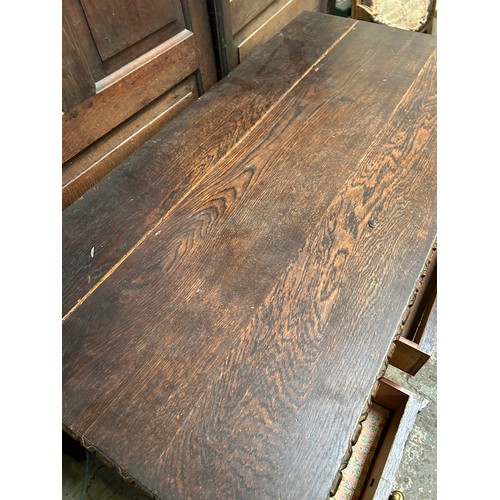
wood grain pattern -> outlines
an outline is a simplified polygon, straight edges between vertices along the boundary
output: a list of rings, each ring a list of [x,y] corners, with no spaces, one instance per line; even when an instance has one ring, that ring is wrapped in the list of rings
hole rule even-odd
[[[343,38],[329,30],[318,32],[306,46],[279,37],[260,54],[283,47],[290,62],[292,53],[315,55],[295,78],[269,86],[280,98],[255,120],[247,120],[236,142],[227,141],[224,154],[209,158],[210,168],[189,179],[190,189],[166,211],[147,214],[155,221],[135,247],[65,318],[63,338],[63,420],[66,431],[95,449],[151,493],[162,498],[279,498],[325,498],[381,369],[436,232],[435,181],[436,118],[435,41],[429,37],[307,13],[299,18],[289,30],[303,41],[308,33],[301,28],[306,19],[342,28]],[[136,153],[135,166],[151,165],[194,126],[187,113]],[[231,86],[218,85],[204,98],[223,109],[234,94]],[[121,212],[124,230],[133,227],[133,213]],[[232,122],[226,119],[216,125],[233,133]],[[121,173],[139,174],[131,162]],[[254,101],[254,87],[241,94]],[[273,66],[272,57],[257,74]],[[80,235],[79,244],[90,244]]]
[[[207,0],[208,7],[213,31],[214,45],[217,63],[218,73],[220,79],[226,75],[239,64],[238,52],[234,43],[232,30],[230,8],[230,2],[227,0]]]
[[[94,81],[92,71],[84,57],[81,45],[72,20],[72,13],[67,2],[62,2],[62,37],[65,42],[62,46],[62,96],[63,100],[62,107],[63,112],[66,112],[84,100],[94,95],[95,91]]]
[[[305,11],[312,11],[326,13],[334,13],[334,2],[330,0],[266,0],[255,2],[251,2],[231,0],[208,0],[215,40],[219,75],[223,76],[233,69],[259,45],[273,36],[296,16]]]
[[[195,75],[197,79],[199,94],[203,94],[217,82],[217,71],[215,61],[215,55],[214,51],[209,18],[206,2],[200,2],[196,0],[184,0],[183,8],[186,24],[193,33],[196,41],[196,53],[199,66],[199,70]]]
[[[234,73],[216,85],[210,94],[190,106],[183,114],[183,121],[174,121],[139,151],[129,157],[122,166],[63,212],[63,315],[69,312],[120,260],[154,226],[155,222],[180,201],[192,185],[196,185],[205,174],[212,169],[275,104],[292,85],[300,79],[313,63],[353,26],[353,21],[345,19],[332,23],[330,18],[317,19],[306,13],[291,26],[236,69]],[[90,256],[92,247],[96,247],[94,256]]]
[[[156,473],[161,477],[168,472],[174,483],[163,486],[176,498],[199,494],[240,496],[247,492],[256,497],[271,498],[292,493],[299,498],[325,498],[349,440],[344,433],[356,425],[366,396],[387,354],[388,346],[398,326],[400,315],[414,283],[405,281],[398,263],[388,266],[387,255],[398,255],[412,264],[407,274],[418,274],[434,236],[421,234],[423,251],[419,262],[409,244],[420,231],[418,217],[410,213],[405,195],[420,184],[420,199],[414,198],[416,212],[428,203],[426,166],[418,164],[414,148],[426,159],[428,147],[435,148],[432,118],[423,130],[404,133],[401,128],[408,117],[406,108],[391,129],[394,136],[385,137],[373,145],[378,167],[373,166],[374,156],[369,156],[332,204],[295,263],[289,267],[231,350],[213,381],[196,403],[162,458],[166,465]],[[405,165],[408,192],[396,194],[401,188],[401,171],[395,173],[410,156],[414,159]],[[374,212],[384,217],[375,234],[366,224]],[[403,143],[410,149],[401,157]],[[395,246],[389,250],[384,248],[390,240]],[[377,156],[382,145],[385,153]],[[397,232],[398,238],[388,236]],[[381,178],[387,181],[377,185]]]

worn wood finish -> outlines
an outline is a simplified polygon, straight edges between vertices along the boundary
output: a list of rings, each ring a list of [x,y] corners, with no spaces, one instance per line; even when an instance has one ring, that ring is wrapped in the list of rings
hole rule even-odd
[[[101,91],[74,108],[71,112],[64,115],[62,120],[63,130],[63,161],[70,159],[77,153],[101,137],[148,104],[165,90],[170,88],[193,73],[197,67],[197,61],[195,51],[194,35],[188,30],[184,30],[157,48],[154,54],[148,53],[144,55],[144,61],[136,61],[132,63],[134,67],[126,68],[122,75],[112,76],[113,81],[105,82]],[[153,80],[155,85],[149,84]]]
[[[154,122],[158,123],[167,119],[163,109],[158,109],[161,117],[151,117],[152,110],[158,108],[156,101],[163,99],[170,92],[175,94],[175,88],[190,78],[196,80],[198,96],[215,83],[217,76],[206,3],[192,0],[144,0],[124,3],[113,0],[98,2],[94,0],[63,0],[63,84],[62,157],[65,185],[73,173],[77,176],[69,180],[80,188],[92,186],[113,166],[109,161],[105,169],[93,159],[103,150],[100,142],[107,133],[124,135],[127,129],[134,133],[129,121],[143,122],[148,115],[154,128]],[[81,167],[67,169],[69,160],[77,161]],[[63,206],[75,200],[65,195]],[[82,159],[88,157],[91,161],[86,165],[81,165]],[[136,134],[133,140],[137,143],[143,137]],[[131,138],[123,143],[130,144]]]
[[[198,183],[248,132],[304,75],[321,55],[335,44],[352,26],[352,21],[339,18],[333,26],[328,16],[315,17],[305,14],[235,70],[232,74],[216,85],[211,93],[191,105],[183,114],[183,120],[172,123],[139,151],[127,159],[112,177],[104,178],[99,187],[86,193],[83,198],[66,209],[63,214],[63,314],[67,314],[140,240],[154,225],[186,195],[190,188]]]
[[[312,11],[326,13],[334,13],[335,7],[335,2],[331,0],[261,0],[253,2],[247,2],[243,0],[208,0],[216,44],[219,75],[223,76],[236,67],[236,65],[244,59],[260,44],[268,40],[300,13],[306,11]]]
[[[226,0],[207,0],[212,29],[217,65],[218,74],[221,79],[239,64],[238,52],[234,43],[232,30],[230,6],[230,2]]]
[[[88,98],[94,95],[95,91],[95,84],[92,72],[79,39],[79,33],[77,33],[71,10],[71,4],[67,2],[62,2],[62,38],[64,42],[62,45],[62,107],[63,111],[67,111]]]
[[[279,498],[325,498],[349,448],[350,438],[385,363],[416,280],[422,269],[436,233],[435,196],[436,111],[435,106],[435,39],[333,17],[309,13],[301,15],[287,30],[185,112],[72,207],[64,224],[79,220],[65,241],[65,258],[79,276],[91,275],[93,262],[82,271],[76,264],[80,250],[96,259],[101,248],[88,237],[98,226],[83,212],[98,214],[110,207],[122,233],[135,232],[132,246],[118,244],[94,269],[101,277],[92,288],[73,290],[84,281],[77,278],[68,289],[73,304],[66,314],[63,329],[63,421],[65,430],[91,448],[150,493],[162,498],[221,497]],[[141,208],[149,192],[163,202],[139,209],[139,224],[128,205],[107,205],[113,188],[131,177],[139,191],[115,189],[119,200],[136,197]],[[180,168],[187,184],[175,185],[165,173],[173,150],[181,159],[191,147],[197,150]],[[140,177],[148,167],[157,178],[142,195]],[[240,110],[235,131],[231,104],[237,95]],[[260,108],[257,118],[245,116],[255,101]],[[256,93],[274,93],[273,101],[258,100]],[[248,84],[251,74],[268,89]],[[229,113],[214,123],[210,119],[229,108]],[[168,199],[173,189],[181,190],[173,202]],[[220,150],[212,142],[217,135],[222,138]],[[195,109],[204,100],[206,112]]]
[[[231,25],[233,30],[233,34],[238,32],[253,19],[264,10],[270,6],[276,0],[256,0],[252,2],[248,2],[244,0],[230,0]]]

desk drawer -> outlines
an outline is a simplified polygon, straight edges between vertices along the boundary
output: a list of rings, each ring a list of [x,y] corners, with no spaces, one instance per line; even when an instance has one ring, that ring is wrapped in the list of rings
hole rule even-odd
[[[330,496],[337,500],[369,500],[373,499],[387,500],[391,493],[396,473],[402,457],[405,444],[412,429],[417,415],[422,406],[424,399],[403,388],[387,379],[382,378],[372,399],[372,403],[366,417],[361,424],[361,428],[347,465],[342,471],[334,492]]]
[[[395,348],[389,360],[390,364],[412,375],[416,374],[432,354],[437,332],[437,253],[434,252],[421,286],[409,311],[400,337],[396,342]]]

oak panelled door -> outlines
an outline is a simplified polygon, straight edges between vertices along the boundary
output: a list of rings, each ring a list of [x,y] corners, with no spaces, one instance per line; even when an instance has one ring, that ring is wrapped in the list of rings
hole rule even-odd
[[[167,122],[216,82],[217,77],[207,8],[205,1],[193,0],[63,0],[63,69],[63,115],[62,119],[63,207],[67,206],[92,186]]]

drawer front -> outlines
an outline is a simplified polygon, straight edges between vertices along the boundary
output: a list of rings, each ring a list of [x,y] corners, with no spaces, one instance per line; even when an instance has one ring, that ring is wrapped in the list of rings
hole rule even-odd
[[[437,253],[435,247],[432,252],[426,272],[414,301],[408,311],[400,337],[395,341],[395,348],[389,360],[390,364],[414,376],[430,357],[435,344],[437,332]]]
[[[335,500],[341,500],[349,498],[358,498],[362,500],[387,500],[391,493],[396,473],[402,458],[405,444],[414,425],[416,417],[425,401],[421,396],[416,395],[387,379],[381,378],[368,411],[361,421],[361,429],[354,445],[347,465],[339,474],[334,488],[331,495]]]

